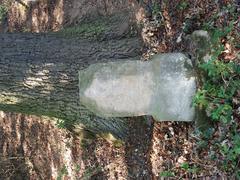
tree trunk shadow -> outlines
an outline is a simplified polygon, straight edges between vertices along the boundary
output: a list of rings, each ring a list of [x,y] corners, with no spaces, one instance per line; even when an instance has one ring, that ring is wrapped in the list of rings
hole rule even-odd
[[[56,129],[49,123],[44,123],[42,119],[34,116],[26,116],[21,114],[9,113],[5,113],[5,118],[0,117],[0,180],[2,176],[3,177],[7,176],[7,178],[16,180],[35,179],[50,179],[54,176],[58,176],[60,170],[64,164],[64,160],[61,152],[64,147],[62,147],[63,144],[61,140],[64,134],[58,133]],[[2,170],[1,168],[1,167],[5,166]]]
[[[22,116],[15,116],[12,113],[6,114],[5,118],[0,119],[0,178],[7,179],[15,179],[20,180],[29,179],[30,175],[29,172],[29,168],[27,164],[23,150],[23,146],[18,144],[20,143],[18,141],[17,143],[18,135],[18,127],[22,128],[23,123],[22,122]],[[23,140],[22,135],[19,140],[21,143]],[[11,120],[11,122],[8,121]]]
[[[138,117],[134,118],[131,118],[129,122],[129,136],[126,144],[125,151],[126,152],[125,156],[125,160],[127,165],[128,171],[128,179],[152,179],[152,167],[150,159],[150,155],[152,144],[153,122],[152,118],[148,117]]]
[[[103,168],[100,163],[101,163],[101,161],[96,155],[97,143],[99,142],[95,139],[90,143],[85,142],[87,141],[82,141],[81,144],[81,149],[82,153],[80,158],[82,159],[83,163],[85,166],[83,174],[79,177],[77,178],[81,179],[86,180],[92,179],[90,180],[103,180],[108,179],[106,174],[105,173]]]

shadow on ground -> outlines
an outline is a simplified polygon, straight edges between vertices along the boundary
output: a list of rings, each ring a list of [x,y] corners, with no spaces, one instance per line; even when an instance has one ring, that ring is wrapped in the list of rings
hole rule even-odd
[[[113,144],[101,138],[94,138],[83,141],[78,137],[74,137],[66,131],[58,128],[53,125],[51,121],[38,117],[12,113],[5,113],[1,112],[0,123],[0,168],[1,166],[0,175],[1,178],[7,177],[11,179],[49,179],[64,178],[91,179],[144,179],[152,177],[152,169],[150,160],[152,128],[153,126],[152,122],[148,122],[143,118],[136,118],[129,120],[130,131],[128,139],[125,145],[117,147]]]

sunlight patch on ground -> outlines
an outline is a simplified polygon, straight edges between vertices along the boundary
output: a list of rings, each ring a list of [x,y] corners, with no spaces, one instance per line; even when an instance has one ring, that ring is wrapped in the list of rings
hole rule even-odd
[[[1,92],[0,97],[0,104],[5,104],[9,105],[13,104],[11,105],[17,104],[22,101],[20,100],[22,99],[17,98],[16,95],[16,94],[11,93]]]

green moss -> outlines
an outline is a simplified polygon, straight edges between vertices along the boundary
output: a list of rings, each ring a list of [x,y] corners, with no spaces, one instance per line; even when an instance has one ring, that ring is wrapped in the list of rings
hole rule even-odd
[[[177,9],[182,10],[183,10],[187,9],[189,5],[188,2],[187,2],[183,0],[182,2],[181,0],[177,6]]]
[[[7,8],[5,5],[0,5],[0,23],[1,23],[3,19],[4,19],[7,14],[8,9]]]
[[[102,20],[96,20],[98,21],[91,22],[87,22],[80,24],[79,25],[66,28],[65,28],[58,32],[56,33],[62,36],[72,38],[70,37],[75,37],[95,39],[101,36],[107,29],[107,23]]]

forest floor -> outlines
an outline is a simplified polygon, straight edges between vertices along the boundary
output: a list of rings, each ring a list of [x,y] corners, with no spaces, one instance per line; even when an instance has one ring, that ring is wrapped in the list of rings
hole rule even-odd
[[[90,142],[86,144],[86,149],[90,149],[94,148],[94,152],[89,160],[89,167],[103,167],[101,173],[105,174],[105,178],[115,179],[157,179],[161,178],[178,179],[219,179],[238,178],[236,169],[232,169],[222,165],[226,161],[224,153],[220,149],[216,148],[214,143],[219,143],[231,142],[228,138],[219,140],[224,133],[223,127],[230,131],[230,126],[225,126],[215,123],[203,134],[197,130],[194,123],[174,122],[157,122],[151,119],[149,124],[142,120],[129,119],[129,135],[125,144],[117,148],[101,138]],[[221,42],[224,47],[220,56],[226,61],[235,61],[239,64],[239,45],[240,40],[239,35],[240,30],[239,13],[239,1],[219,1],[217,2],[209,0],[203,1],[181,1],[177,0],[171,3],[165,3],[162,1],[156,5],[152,15],[143,22],[142,36],[145,46],[143,49],[143,57],[148,58],[151,54],[169,52],[187,52],[192,56],[189,46],[184,40],[187,34],[191,34],[195,30],[228,27],[230,22],[234,20],[234,16],[238,17],[234,22],[234,27],[230,37],[225,37],[221,38]],[[240,129],[239,120],[239,102],[234,105],[233,113],[234,115],[233,119],[236,123],[237,133]],[[96,171],[93,171],[93,179],[97,179],[101,177]],[[240,165],[239,156],[235,159],[237,169]],[[234,99],[239,99],[239,91]],[[109,174],[115,174],[110,178]],[[110,161],[112,167],[108,166]]]
[[[3,166],[8,166],[13,169],[17,169],[17,173],[10,173],[4,169],[0,173],[2,179],[7,179],[7,176],[14,178],[16,174],[22,179],[28,177],[31,179],[49,179],[55,170],[50,168],[50,163],[55,162],[61,170],[56,172],[56,176],[61,179],[69,179],[73,178],[80,179],[158,179],[162,178],[177,179],[232,179],[236,177],[232,169],[225,169],[220,165],[223,160],[221,155],[211,156],[215,147],[214,143],[223,131],[221,126],[215,124],[209,130],[207,135],[212,136],[207,141],[203,141],[195,127],[195,123],[175,122],[156,122],[151,117],[129,118],[129,130],[127,140],[122,144],[116,144],[109,142],[101,137],[96,137],[82,140],[68,132],[64,130],[59,131],[50,121],[42,122],[40,118],[18,114],[5,114],[1,113],[0,122],[0,147],[3,154],[6,144],[13,149],[9,156],[19,156],[18,160],[13,160],[9,161],[0,157]],[[158,4],[150,17],[143,23],[143,30],[142,37],[145,44],[142,52],[144,57],[148,57],[152,54],[162,52],[187,52],[191,54],[184,40],[184,36],[191,33],[195,30],[202,29],[204,25],[213,26],[221,28],[223,24],[227,27],[233,18],[230,9],[234,6],[240,8],[238,2],[225,0],[217,3],[211,0],[197,1],[187,1],[175,0],[170,3],[162,2]],[[230,49],[221,54],[225,59],[235,60],[239,49],[239,35],[232,33],[233,41],[237,42],[238,46],[233,46],[228,40],[222,41],[224,48]],[[72,162],[62,161],[59,157],[63,148],[71,149],[71,153]],[[240,130],[239,123],[240,119],[239,104],[237,102],[233,109],[234,113],[233,120],[238,123],[237,129]],[[239,16],[238,22],[234,22],[235,28],[235,32],[240,32]],[[67,166],[72,163],[72,173],[69,173]],[[21,156],[29,157],[28,161],[22,161]],[[236,96],[236,102],[240,97],[240,91]],[[239,156],[237,162],[236,167],[240,167]],[[27,152],[23,149],[27,147],[31,147]],[[19,128],[23,128],[25,132],[20,132]],[[234,9],[234,13],[239,13],[239,10]],[[19,163],[24,165],[19,169]],[[220,141],[227,143],[227,139]],[[67,150],[61,153],[69,153]],[[17,139],[19,136],[24,138]],[[112,38],[111,34],[108,38]]]

